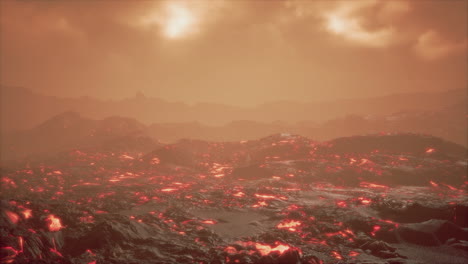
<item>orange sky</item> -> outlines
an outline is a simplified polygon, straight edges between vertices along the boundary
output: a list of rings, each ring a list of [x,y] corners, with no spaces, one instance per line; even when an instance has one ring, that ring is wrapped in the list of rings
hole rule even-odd
[[[139,90],[148,96],[186,102],[217,102],[238,105],[252,105],[275,100],[292,100],[309,101],[381,95],[394,93],[443,90],[465,88],[467,83],[467,1],[396,1],[243,1],[213,0],[165,1],[1,1],[1,66],[1,84],[23,86],[42,93],[60,96],[77,96],[88,95],[102,98],[117,99],[132,96]]]

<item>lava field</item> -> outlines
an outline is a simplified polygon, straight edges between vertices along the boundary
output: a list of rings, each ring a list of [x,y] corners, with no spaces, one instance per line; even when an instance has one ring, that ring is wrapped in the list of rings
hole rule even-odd
[[[189,140],[162,146],[148,153],[124,150],[113,151],[96,148],[73,149],[46,159],[32,158],[1,165],[0,263],[62,263],[85,264],[116,263],[286,263],[468,263],[468,234],[467,157],[465,148],[434,137],[408,134],[366,136],[342,138],[326,142],[316,142],[296,135],[280,134],[257,140],[219,143]]]

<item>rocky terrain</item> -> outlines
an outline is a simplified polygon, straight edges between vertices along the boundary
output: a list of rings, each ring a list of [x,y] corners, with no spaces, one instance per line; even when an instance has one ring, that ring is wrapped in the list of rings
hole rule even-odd
[[[343,138],[325,142],[316,142],[303,137],[287,134],[278,134],[257,140],[234,142],[213,142],[182,140],[175,144],[154,146],[154,150],[144,152],[145,146],[128,147],[134,141],[111,148],[93,147],[64,151],[46,158],[36,156],[3,165],[1,174],[0,263],[226,263],[466,263],[468,259],[468,231],[467,160],[465,148],[437,138],[412,134],[379,135]]]

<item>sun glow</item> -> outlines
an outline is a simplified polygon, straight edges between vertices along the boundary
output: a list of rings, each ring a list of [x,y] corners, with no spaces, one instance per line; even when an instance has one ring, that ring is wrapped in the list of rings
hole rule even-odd
[[[194,15],[190,11],[187,7],[179,3],[172,3],[167,6],[167,16],[164,27],[164,33],[167,37],[172,38],[177,38],[185,36],[191,29],[195,21]]]
[[[156,27],[164,37],[172,39],[183,38],[197,31],[199,27],[200,19],[200,10],[196,8],[197,6],[189,3],[188,1],[167,1],[160,7],[148,10],[149,12],[140,19],[137,23],[137,25],[151,30]]]
[[[373,30],[365,27],[366,17],[360,16],[358,11],[373,6],[372,2],[361,1],[360,4],[351,3],[344,4],[338,7],[337,9],[329,11],[323,16],[324,20],[324,28],[328,32],[343,38],[354,43],[371,47],[384,47],[390,43],[394,34],[394,29],[391,25],[383,26]]]
[[[333,32],[337,34],[343,33],[348,29],[349,25],[347,21],[341,17],[337,16],[330,16],[328,19],[328,29]]]

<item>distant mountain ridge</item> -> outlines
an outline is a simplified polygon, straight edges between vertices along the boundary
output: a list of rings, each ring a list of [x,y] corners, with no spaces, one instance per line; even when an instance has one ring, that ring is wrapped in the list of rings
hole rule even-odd
[[[102,148],[110,149],[115,148],[132,149],[143,151],[154,148],[160,144],[146,134],[146,126],[131,118],[115,117],[109,117],[102,120],[95,120],[82,117],[79,113],[68,111],[53,117],[39,125],[31,129],[4,134],[0,139],[1,147],[1,158],[7,160],[27,157],[33,155],[49,155],[58,152],[73,149],[104,149]]]
[[[62,98],[35,93],[24,88],[1,86],[1,130],[6,131],[28,129],[38,125],[51,117],[67,111],[73,111],[90,118],[101,119],[111,116],[118,116],[134,118],[146,124],[157,123],[177,123],[198,122],[204,125],[218,126],[228,124],[233,121],[244,120],[266,123],[280,121],[291,123],[304,121],[323,122],[353,114],[362,116],[373,115],[389,115],[399,112],[418,112],[447,107],[459,103],[466,106],[466,91],[462,89],[442,92],[399,94],[371,98],[351,99],[323,102],[300,103],[296,102],[273,102],[260,105],[256,107],[241,107],[212,103],[201,103],[193,105],[177,102],[170,102],[157,98],[150,98],[138,93],[135,97],[116,101],[105,101],[89,97],[71,98]]]
[[[72,149],[86,149],[129,150],[143,152],[153,149],[163,143],[173,143],[184,139],[217,142],[238,142],[244,140],[253,140],[280,133],[301,135],[316,141],[325,141],[343,137],[381,134],[385,135],[420,134],[436,136],[466,147],[466,141],[467,127],[460,124],[459,119],[466,119],[464,111],[458,106],[445,108],[437,112],[427,112],[415,114],[401,113],[392,116],[366,117],[351,115],[322,123],[304,122],[293,124],[282,122],[263,123],[254,121],[235,121],[223,126],[207,126],[196,122],[182,123],[157,123],[146,125],[132,118],[114,116],[99,120],[86,118],[75,112],[68,111],[53,117],[37,126],[31,129],[2,134],[0,138],[2,160],[10,160],[33,155],[44,155]]]

